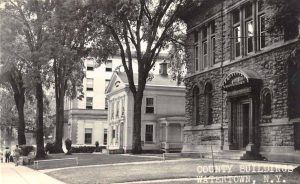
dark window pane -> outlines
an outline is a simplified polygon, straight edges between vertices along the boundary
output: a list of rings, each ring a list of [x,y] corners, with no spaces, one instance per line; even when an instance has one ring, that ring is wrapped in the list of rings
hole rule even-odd
[[[146,140],[144,141],[149,142],[153,142],[153,125],[146,125],[145,138]]]
[[[248,18],[252,16],[252,4],[247,4],[245,7],[245,18]]]
[[[94,69],[94,67],[88,66],[87,67],[88,72],[89,71],[93,71]]]
[[[203,27],[202,32],[202,36],[203,38],[201,39],[206,39],[207,35],[207,27]]]
[[[194,32],[194,41],[195,43],[198,42],[198,32]]]
[[[154,107],[146,107],[146,113],[154,113]]]
[[[215,21],[212,21],[211,24],[211,34],[214,34],[216,30]]]
[[[235,10],[233,13],[233,24],[239,23],[240,21],[240,14],[239,10]]]

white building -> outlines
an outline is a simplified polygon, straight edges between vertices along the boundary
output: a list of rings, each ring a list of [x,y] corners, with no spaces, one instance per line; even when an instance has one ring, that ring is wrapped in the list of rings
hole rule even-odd
[[[107,60],[107,62],[100,65],[95,62],[94,59],[87,59],[85,62],[85,68],[86,76],[83,81],[83,88],[84,96],[81,100],[77,99],[72,100],[66,99],[66,105],[65,109],[68,110],[67,119],[67,124],[64,125],[65,130],[64,141],[67,137],[71,139],[73,144],[80,145],[95,145],[95,142],[98,141],[100,145],[107,145],[107,106],[105,102],[105,88],[109,81],[112,74],[114,70],[117,66],[121,65],[121,60],[117,57]]]
[[[64,136],[63,141],[67,138],[71,139],[73,144],[78,145],[95,145],[95,142],[98,141],[100,145],[107,145],[108,133],[107,115],[108,107],[106,101],[105,89],[109,82],[115,69],[122,64],[120,56],[113,56],[107,60],[107,62],[100,65],[95,62],[94,59],[89,59],[85,61],[85,68],[86,76],[83,81],[84,96],[81,100],[77,99],[72,100],[66,99],[66,104],[65,108],[67,111],[66,118],[67,120],[64,127]],[[133,71],[137,72],[137,62],[135,58],[133,58]],[[161,58],[158,59],[161,61]]]
[[[154,78],[150,81],[147,82],[144,94],[142,108],[142,121],[141,130],[142,150],[154,151],[161,150],[169,151],[181,149],[183,140],[183,136],[182,132],[185,121],[184,115],[185,113],[185,86],[177,86],[176,82],[170,79],[167,74],[167,67],[165,62],[161,69],[161,74],[154,74]],[[130,92],[127,77],[124,72],[114,72],[106,90],[109,105],[108,118],[108,148],[111,153],[131,152],[133,135],[133,112],[134,102],[132,93]],[[133,77],[137,85],[137,74]]]

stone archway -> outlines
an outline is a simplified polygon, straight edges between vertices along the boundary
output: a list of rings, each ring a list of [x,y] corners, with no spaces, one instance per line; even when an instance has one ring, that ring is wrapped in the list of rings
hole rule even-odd
[[[259,76],[254,72],[249,70],[243,69],[235,69],[229,72],[222,82],[222,90],[227,91],[228,106],[229,110],[228,125],[228,140],[225,144],[224,149],[237,150],[241,150],[254,151],[256,146],[256,141],[255,139],[257,132],[256,128],[258,124],[258,119],[259,115],[258,111],[259,107],[259,91],[261,84],[261,80]]]

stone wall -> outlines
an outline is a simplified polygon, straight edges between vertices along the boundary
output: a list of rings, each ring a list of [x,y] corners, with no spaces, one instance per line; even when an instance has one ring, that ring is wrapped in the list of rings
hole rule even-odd
[[[221,129],[217,130],[208,129],[215,124],[222,124],[226,126],[229,113],[226,107],[226,92],[221,90],[222,85],[221,83],[225,76],[231,71],[237,68],[255,71],[262,80],[262,84],[259,91],[266,89],[270,90],[272,95],[271,108],[271,117],[262,117],[261,110],[262,105],[259,98],[259,115],[258,119],[260,124],[269,124],[279,119],[285,119],[284,125],[261,126],[258,131],[259,133],[258,137],[261,146],[293,146],[294,139],[293,130],[293,125],[288,124],[289,119],[288,84],[288,72],[287,68],[289,59],[288,59],[298,43],[294,41],[285,42],[279,38],[282,36],[276,36],[267,40],[268,47],[261,50],[238,59],[232,59],[232,46],[231,39],[232,35],[231,18],[230,11],[225,9],[241,1],[235,1],[225,1],[224,6],[224,14],[219,15],[215,20],[216,26],[216,64],[205,71],[194,71],[193,52],[194,40],[193,31],[188,31],[187,42],[187,50],[191,57],[187,64],[188,76],[185,81],[186,87],[186,110],[187,124],[193,131],[189,130],[184,132],[185,138],[184,140],[186,145],[194,145],[195,148],[198,145],[206,145],[206,142],[198,141],[209,135],[220,135],[221,137],[217,144],[222,144],[228,141],[227,128],[222,135]],[[205,124],[203,115],[205,111],[204,109],[204,86],[208,81],[213,85],[212,96],[213,125],[205,125],[207,127],[199,130],[197,125]],[[197,85],[200,90],[200,122],[193,122],[193,88]],[[197,15],[194,20],[188,21],[188,27],[191,28],[196,26],[207,19],[207,13],[199,11],[202,15]],[[266,12],[266,16],[270,18],[272,8],[265,6]],[[218,3],[213,11],[220,8],[220,3]],[[222,143],[221,140],[225,141]]]

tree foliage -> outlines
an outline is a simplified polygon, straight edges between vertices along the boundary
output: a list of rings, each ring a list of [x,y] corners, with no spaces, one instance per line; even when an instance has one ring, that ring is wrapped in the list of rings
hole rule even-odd
[[[139,153],[142,151],[141,146],[141,106],[145,87],[149,73],[155,64],[161,50],[165,49],[171,41],[176,39],[175,35],[183,29],[177,21],[181,12],[192,1],[184,0],[163,0],[159,1],[145,0],[115,0],[107,1],[103,0],[99,1],[89,1],[89,2],[93,11],[95,19],[94,21],[97,28],[97,41],[103,44],[103,42],[111,46],[107,48],[118,47],[122,61],[123,66],[129,82],[129,87],[134,97],[134,106],[133,147],[132,149],[133,153]],[[136,57],[138,64],[138,82],[136,85],[133,78],[132,57]],[[105,37],[105,41],[101,39]]]
[[[299,10],[300,8],[300,1],[298,0],[287,0],[289,1],[283,0],[266,0],[267,4],[271,5],[274,9],[274,13],[272,17],[271,16],[270,24],[268,30],[270,32],[281,30],[285,31],[284,32],[284,39],[287,40],[293,38],[298,35],[298,28],[300,12]]]

